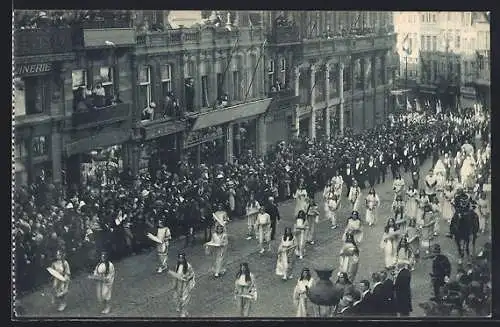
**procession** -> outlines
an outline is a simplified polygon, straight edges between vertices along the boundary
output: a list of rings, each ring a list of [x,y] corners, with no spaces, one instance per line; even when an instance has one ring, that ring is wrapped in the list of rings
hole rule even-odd
[[[223,318],[334,318],[361,317],[404,320],[409,317],[484,317],[492,314],[492,164],[489,12],[452,12],[232,10],[15,10],[13,20],[11,285],[13,319]]]
[[[341,229],[341,246],[329,254],[327,265],[338,274],[338,301],[330,315],[393,315],[408,316],[412,310],[410,281],[403,277],[421,269],[422,260],[445,257],[446,269],[432,266],[431,277],[433,303],[448,307],[449,312],[463,313],[475,310],[467,305],[469,294],[465,294],[465,301],[453,305],[443,300],[449,292],[448,288],[459,282],[452,274],[451,264],[460,271],[470,266],[475,268],[466,273],[475,275],[471,283],[480,277],[481,285],[486,288],[491,281],[487,271],[483,271],[490,259],[484,255],[487,246],[476,241],[480,235],[490,231],[489,196],[491,189],[489,160],[491,148],[487,140],[476,148],[470,144],[484,124],[473,117],[439,117],[413,113],[402,116],[388,128],[373,132],[380,139],[406,129],[406,144],[395,138],[388,142],[407,151],[407,158],[395,152],[383,152],[372,145],[367,152],[374,151],[363,164],[364,156],[350,158],[334,166],[320,167],[321,156],[313,154],[310,147],[332,159],[331,144],[315,144],[308,140],[303,148],[289,154],[290,148],[282,143],[282,152],[278,152],[274,163],[264,165],[255,189],[250,189],[244,216],[238,216],[235,206],[233,187],[243,181],[224,179],[228,191],[214,190],[211,234],[207,241],[193,246],[203,247],[204,261],[210,263],[210,275],[229,283],[234,272],[228,271],[227,263],[240,243],[251,242],[257,252],[252,255],[275,257],[272,271],[276,277],[255,275],[247,262],[242,262],[234,286],[235,316],[251,316],[254,303],[259,301],[259,279],[279,279],[298,283],[290,286],[290,293],[296,306],[296,317],[311,316],[312,306],[307,294],[315,281],[313,266],[303,266],[304,258],[315,261],[316,231],[327,228],[331,231]],[[200,287],[197,274],[207,273],[189,262],[190,258],[184,252],[169,253],[172,240],[168,211],[161,205],[154,205],[151,214],[156,218],[155,225],[145,235],[150,247],[156,247],[156,259],[148,264],[152,272],[163,275],[164,283],[173,285],[171,296],[181,317],[187,317],[193,291]],[[112,297],[115,280],[121,274],[109,259],[113,247],[96,249],[100,256],[100,261],[88,277],[96,283],[97,291],[96,304],[104,315],[120,306],[120,300]],[[52,276],[54,288],[52,302],[60,313],[67,308],[67,294],[71,292],[71,262],[65,258],[64,240],[57,249],[55,260],[47,270]],[[272,177],[270,185],[265,178],[276,172],[266,170],[286,162],[285,170],[295,174],[292,184],[272,192],[278,180]],[[390,199],[377,193],[378,183],[387,175],[385,165],[389,165],[394,174]],[[280,222],[283,217],[275,198],[288,198],[293,204],[293,215],[284,227]],[[455,262],[440,253],[440,244],[447,235],[456,242],[456,249],[450,250],[459,261]],[[380,270],[367,275],[363,266],[362,251],[378,258]],[[418,164],[408,167],[409,176],[405,177],[404,161],[414,161],[420,162],[430,160],[432,169],[425,169]],[[377,286],[384,281],[390,281],[392,292],[380,293]],[[379,238],[378,247],[364,247],[367,237]],[[391,214],[380,216],[380,206],[388,200]],[[237,235],[233,226],[237,220],[246,225],[243,233]],[[123,207],[116,218],[134,216]],[[443,141],[437,150],[433,139],[440,136]],[[214,170],[215,180],[228,171]],[[415,134],[423,126],[430,134]],[[184,201],[192,203],[187,194],[180,194],[179,198],[186,197]],[[286,161],[281,157],[288,154],[296,158]],[[176,256],[176,262],[169,262],[169,254]],[[423,146],[422,137],[429,140],[428,147]],[[367,290],[361,290],[355,283],[362,283]],[[65,205],[66,212],[71,211],[71,205]],[[305,180],[314,181],[314,185],[306,184]],[[370,300],[364,299],[369,289]],[[384,309],[376,306],[386,302]],[[141,195],[148,194],[145,187]],[[81,199],[73,199],[76,205]],[[345,138],[339,142],[349,143]]]

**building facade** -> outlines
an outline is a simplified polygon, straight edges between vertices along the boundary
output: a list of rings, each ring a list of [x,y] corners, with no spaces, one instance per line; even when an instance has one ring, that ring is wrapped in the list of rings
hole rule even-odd
[[[213,163],[232,162],[249,152],[264,154],[276,143],[302,136],[319,139],[343,133],[346,128],[361,131],[382,122],[389,109],[388,94],[397,69],[394,58],[396,40],[390,12],[308,12],[250,11],[206,12],[202,16],[218,17],[219,25],[202,23],[188,28],[169,29],[168,11],[115,12],[112,18],[102,16],[55,30],[18,28],[15,32],[14,62],[16,66],[15,105],[16,182],[23,184],[33,180],[43,171],[55,184],[78,185],[82,180],[82,172],[112,157],[118,170],[130,169],[134,175],[140,170],[166,164],[174,168],[180,158],[184,158],[194,163]]]
[[[456,108],[459,104],[463,107],[468,107],[478,100],[489,107],[490,45],[490,33],[489,14],[482,12],[397,12],[394,17],[398,51],[401,59],[398,82],[401,87],[405,86],[415,89],[426,98],[440,99],[444,107]]]

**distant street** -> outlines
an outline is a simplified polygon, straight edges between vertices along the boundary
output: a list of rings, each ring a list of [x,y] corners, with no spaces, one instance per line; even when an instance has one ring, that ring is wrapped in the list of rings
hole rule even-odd
[[[184,250],[196,273],[197,283],[188,309],[190,317],[229,317],[237,315],[238,311],[233,298],[233,292],[235,276],[240,263],[246,261],[256,277],[259,297],[252,310],[251,317],[295,317],[295,312],[292,297],[297,277],[303,267],[313,268],[315,264],[325,264],[337,268],[342,235],[350,208],[344,196],[338,228],[332,231],[323,214],[317,229],[316,245],[307,247],[306,255],[303,260],[296,260],[293,280],[283,281],[275,273],[277,241],[273,246],[273,251],[262,255],[258,253],[257,241],[244,239],[246,228],[246,219],[236,219],[229,225],[230,241],[226,262],[227,274],[216,280],[210,271],[214,258],[204,255],[204,248],[200,245]],[[134,256],[115,263],[117,273],[113,292],[112,311],[107,317],[177,317],[171,291],[171,281],[167,274],[158,275],[154,272],[156,263],[156,252]],[[95,284],[84,275],[74,276],[68,297],[68,306],[64,313],[58,313],[50,303],[50,297],[47,286],[44,292],[38,291],[21,299],[27,316],[76,317],[102,317],[95,302]],[[378,223],[373,227],[364,226],[365,236],[360,248],[360,264],[357,281],[365,278],[370,280],[371,273],[383,269],[383,252],[379,246],[383,228],[388,218],[392,216],[392,179],[389,172],[385,183],[375,186],[381,200]],[[412,276],[413,310],[412,316],[424,316],[423,310],[417,304],[429,299],[432,292],[429,277],[431,260],[422,260],[417,266]],[[447,255],[452,263],[452,274],[456,273],[458,256],[454,241],[444,236],[448,229],[446,222],[441,221],[441,233],[438,239],[443,253]],[[292,226],[294,221],[293,213],[294,205],[292,200],[279,205],[282,218],[279,224],[277,235],[280,236],[285,226]],[[169,255],[169,263],[173,266],[178,251],[182,249],[184,241],[178,240],[172,243]],[[422,176],[430,169],[430,160],[421,167]],[[478,247],[484,244],[486,237],[482,235],[477,243]],[[323,202],[317,193],[318,205],[323,209]],[[408,184],[409,174],[403,174]],[[364,222],[364,209],[360,214]],[[364,198],[368,190],[364,190]]]

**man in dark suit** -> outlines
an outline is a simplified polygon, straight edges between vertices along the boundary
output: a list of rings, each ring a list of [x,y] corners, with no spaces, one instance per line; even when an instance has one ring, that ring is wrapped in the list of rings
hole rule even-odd
[[[377,179],[377,176],[380,176],[379,171],[379,167],[378,169],[377,163],[374,157],[372,156],[370,156],[367,167],[368,179],[368,183],[369,181],[370,188],[374,187],[375,183]]]
[[[377,183],[381,183],[379,182],[385,183],[385,179],[387,172],[387,167],[388,161],[387,154],[384,152],[380,153],[379,154],[377,160],[377,165],[379,169],[379,175],[377,179]]]
[[[364,189],[365,185],[364,180],[365,180],[363,175],[364,165],[360,158],[358,157],[354,165],[354,177],[358,183],[361,189]]]
[[[412,312],[412,307],[411,284],[411,270],[410,272],[407,262],[402,264],[398,264],[398,268],[399,270],[396,276],[394,284],[394,289],[395,311],[402,317],[409,316],[410,312]]]
[[[270,215],[271,223],[271,240],[275,240],[275,235],[277,223],[280,219],[280,215],[279,210],[274,201],[274,197],[268,197],[268,202],[265,208],[266,213]]]
[[[399,154],[396,152],[398,151],[393,151],[390,158],[391,171],[393,178],[394,179],[395,179],[400,167],[400,161]]]
[[[381,274],[376,272],[372,274],[372,278],[373,286],[371,294],[369,304],[370,302],[370,311],[369,315],[378,316],[385,315],[384,300],[384,289],[381,281],[382,279]]]
[[[394,284],[390,276],[386,271],[382,271],[381,273],[382,277],[382,286],[384,313],[386,315],[392,316],[396,314],[395,310],[394,299]]]
[[[435,244],[433,248],[432,255],[434,258],[432,264],[432,273],[430,274],[434,292],[434,297],[430,300],[439,301],[441,298],[441,289],[449,279],[451,272],[451,265],[449,259],[445,255],[441,254],[441,249],[439,244]]]
[[[418,162],[416,157],[413,157],[410,166],[410,168],[412,179],[413,186],[417,191],[418,189],[420,177],[420,170]]]
[[[372,306],[371,301],[370,303],[372,294],[370,290],[370,283],[369,281],[365,279],[366,280],[361,280],[359,284],[359,288],[361,293],[361,296],[358,302],[355,302],[354,305],[357,309],[356,308],[356,313],[360,315],[369,315],[373,313],[374,313],[371,307]]]
[[[348,195],[351,185],[352,187],[352,183],[354,176],[354,171],[352,168],[350,163],[348,162],[345,167],[343,173],[343,179],[346,184],[347,190],[346,197],[348,197]]]

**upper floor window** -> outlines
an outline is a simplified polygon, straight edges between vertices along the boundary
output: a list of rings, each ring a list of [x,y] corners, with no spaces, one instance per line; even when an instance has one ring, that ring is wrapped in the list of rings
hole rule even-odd
[[[283,88],[287,83],[286,74],[287,71],[286,60],[285,58],[281,58],[280,63],[280,81],[278,81],[282,84]]]
[[[139,103],[142,109],[146,108],[151,104],[152,100],[151,74],[151,70],[150,66],[142,66],[139,70]]]
[[[16,140],[15,145],[15,152],[14,154],[16,161],[24,159],[27,155],[26,143],[25,140]]]
[[[433,51],[437,51],[437,36],[432,36],[432,49]]]
[[[43,156],[48,154],[48,144],[46,136],[38,136],[33,138],[32,142],[33,152],[33,156],[36,157]]]
[[[423,35],[421,35],[421,49],[425,51],[426,50],[425,45],[425,36]]]
[[[101,83],[103,88],[104,88],[106,98],[111,98],[113,95],[113,86],[114,82],[113,71],[113,67],[101,67],[99,71],[99,75],[101,79]]]
[[[274,87],[275,81],[275,68],[274,59],[273,61],[272,59],[268,61],[267,74],[268,84],[270,88]]]
[[[161,65],[161,80],[162,86],[163,96],[167,96],[168,93],[173,91],[172,82],[172,66],[169,64],[163,64],[165,65]]]
[[[14,78],[14,105],[16,116],[39,114],[48,111],[50,107],[50,77],[46,76],[35,76],[37,77]]]

